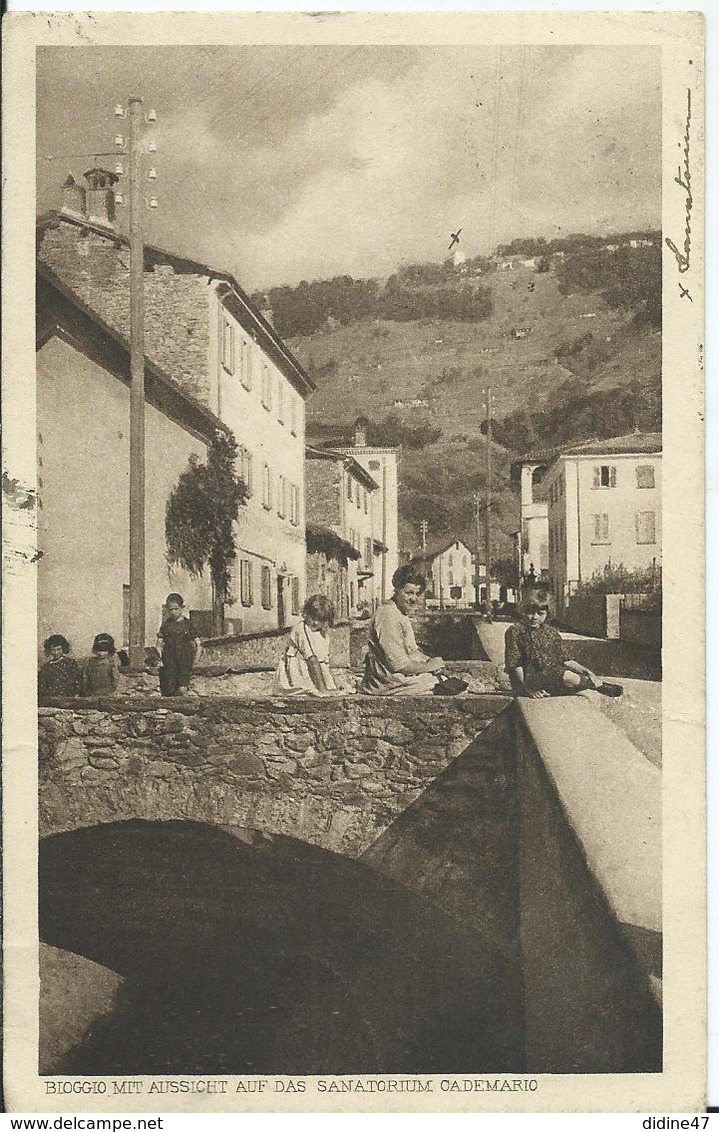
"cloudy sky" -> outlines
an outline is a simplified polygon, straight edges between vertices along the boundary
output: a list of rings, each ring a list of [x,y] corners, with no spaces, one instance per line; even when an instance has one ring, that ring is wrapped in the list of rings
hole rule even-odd
[[[93,162],[77,155],[112,149],[115,134],[127,125],[114,119],[113,106],[139,94],[159,118],[154,128],[157,212],[147,213],[146,240],[235,273],[247,288],[346,274],[386,276],[401,263],[443,259],[451,232],[462,226],[462,244],[469,257],[517,236],[621,231],[660,225],[661,90],[659,50],[639,47],[347,47],[45,48],[38,50],[37,212],[59,206],[62,183],[70,169],[78,178]]]

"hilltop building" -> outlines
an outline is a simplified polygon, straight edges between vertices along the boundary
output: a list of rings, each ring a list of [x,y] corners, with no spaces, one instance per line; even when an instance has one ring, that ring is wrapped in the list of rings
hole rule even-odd
[[[655,571],[661,569],[661,480],[662,446],[661,434],[633,434],[577,445],[558,453],[543,476],[542,489],[547,502],[549,539],[549,576],[559,612],[578,585],[611,566]]]
[[[344,617],[353,616],[363,607],[374,608],[376,604],[376,575],[380,574],[384,547],[374,536],[374,502],[379,490],[378,484],[352,456],[332,450],[308,446],[306,450],[307,522],[315,529],[309,538],[318,560],[308,563],[307,592],[322,592],[333,598],[338,614]],[[326,561],[321,561],[322,542],[317,527],[334,533],[349,551],[326,539]]]
[[[208,428],[222,423],[234,433],[241,450],[239,469],[251,493],[238,522],[232,602],[227,609],[229,627],[238,632],[282,625],[301,608],[305,587],[305,403],[315,387],[289,349],[230,274],[149,245],[145,247],[145,345],[148,371],[163,375],[174,394],[203,413]],[[54,498],[79,499],[79,484],[105,480],[100,508],[100,485],[93,482],[93,508],[78,507],[79,519],[69,525],[62,541],[66,572],[65,605],[83,608],[85,592],[83,560],[89,541],[106,542],[104,559],[93,561],[93,575],[110,560],[122,583],[109,604],[101,600],[92,632],[116,624],[127,574],[127,413],[118,403],[115,432],[108,432],[103,412],[83,410],[92,401],[91,390],[109,386],[116,402],[122,386],[106,381],[105,347],[99,339],[94,346],[95,369],[86,368],[80,349],[66,349],[79,311],[126,351],[130,333],[129,243],[115,225],[114,174],[96,168],[85,174],[87,189],[69,177],[63,188],[63,208],[38,220],[38,278],[68,302],[68,325],[43,355],[38,378],[39,413],[44,419],[43,443],[51,442],[55,457],[50,468],[43,458],[42,481],[55,479]],[[148,547],[147,624],[152,637],[161,612],[156,594],[169,588],[163,548],[158,563],[148,549],[153,538],[164,544],[164,504],[191,451],[187,444],[147,430]],[[41,573],[39,602],[42,608],[56,580],[51,563],[57,560],[57,526],[46,529],[47,568]],[[101,436],[113,454],[105,461],[97,459]],[[42,406],[45,400],[63,411],[57,418]],[[61,435],[74,460],[61,458]],[[203,444],[208,437],[194,424],[195,436]],[[159,479],[153,470],[158,463],[164,470]],[[83,452],[89,453],[81,468],[77,463]],[[115,439],[124,445],[115,455]]]

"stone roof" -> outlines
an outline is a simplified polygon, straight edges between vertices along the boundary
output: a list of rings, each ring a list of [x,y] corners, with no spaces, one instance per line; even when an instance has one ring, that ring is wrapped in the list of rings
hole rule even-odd
[[[224,301],[234,292],[233,314],[242,322],[243,313],[258,341],[305,397],[315,387],[277,333],[269,325],[231,275],[146,244],[144,281],[145,303],[145,355],[196,399],[210,405],[208,362],[210,284],[220,281],[227,285],[227,294],[220,297]],[[37,262],[105,323],[129,340],[130,306],[129,248],[127,238],[114,230],[59,212],[51,212],[38,221]]]

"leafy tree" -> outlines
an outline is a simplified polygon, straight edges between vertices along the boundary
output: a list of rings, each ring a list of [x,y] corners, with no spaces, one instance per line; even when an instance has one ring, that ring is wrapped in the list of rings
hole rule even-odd
[[[193,577],[200,577],[209,566],[213,597],[213,633],[221,636],[224,630],[224,605],[228,597],[230,574],[236,551],[234,525],[247,497],[247,486],[236,474],[237,443],[232,433],[218,430],[208,450],[205,464],[193,453],[167,501],[165,518],[166,554],[169,565],[179,565]]]

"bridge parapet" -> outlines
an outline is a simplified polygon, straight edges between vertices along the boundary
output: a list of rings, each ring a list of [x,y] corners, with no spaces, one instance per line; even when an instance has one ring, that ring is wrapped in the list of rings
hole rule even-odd
[[[292,836],[352,857],[359,856],[482,731],[508,705],[508,697],[485,695],[458,700],[362,697],[287,700],[193,699],[168,702],[151,699],[59,701],[39,711],[40,790],[39,807],[41,836],[110,821],[187,819],[232,828],[249,828]],[[506,751],[483,758],[488,792],[507,791]]]

